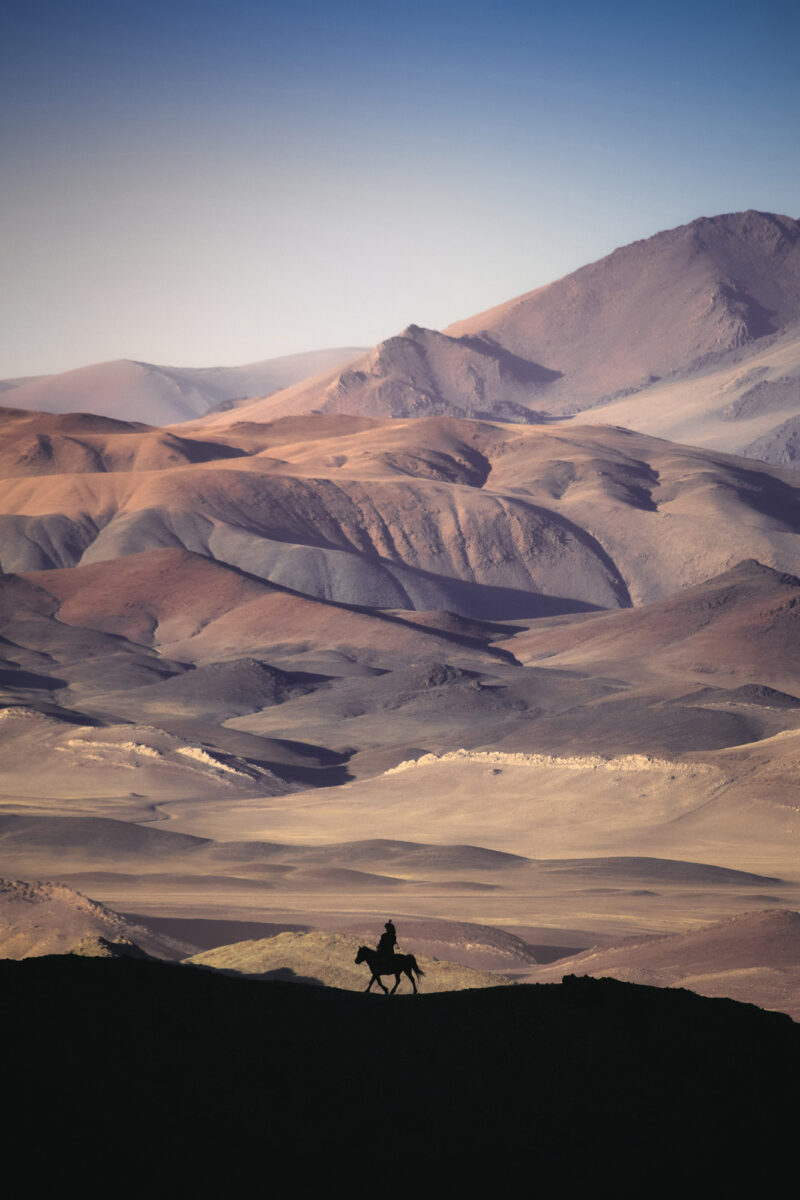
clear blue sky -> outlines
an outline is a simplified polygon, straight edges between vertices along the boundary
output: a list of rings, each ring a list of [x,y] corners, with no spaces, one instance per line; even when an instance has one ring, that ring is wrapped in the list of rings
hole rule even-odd
[[[437,328],[557,277],[626,243],[704,215],[753,207],[800,217],[800,5],[784,2],[563,3],[406,0],[401,4],[300,0],[295,5],[232,1],[0,0],[0,272],[0,377],[59,370],[121,356],[180,365],[233,364],[326,346],[372,344],[412,321]]]

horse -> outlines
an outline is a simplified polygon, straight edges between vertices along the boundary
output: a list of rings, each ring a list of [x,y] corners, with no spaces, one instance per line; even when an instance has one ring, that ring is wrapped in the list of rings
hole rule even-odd
[[[377,951],[362,945],[354,961],[357,965],[366,962],[370,968],[372,975],[369,983],[365,991],[369,992],[376,981],[385,994],[394,994],[399,985],[402,973],[406,975],[412,984],[414,994],[418,991],[414,978],[414,973],[419,977],[423,976],[424,972],[418,965],[413,954],[395,954],[387,956],[379,955]],[[395,985],[390,991],[382,984],[380,975],[395,975]]]

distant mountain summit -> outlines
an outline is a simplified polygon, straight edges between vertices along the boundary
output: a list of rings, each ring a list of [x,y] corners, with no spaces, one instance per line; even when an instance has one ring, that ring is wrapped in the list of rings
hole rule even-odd
[[[749,211],[698,220],[629,245],[554,282],[437,332],[412,325],[337,372],[298,384],[237,410],[237,417],[259,420],[314,411],[382,417],[463,416],[526,423],[555,419],[611,404],[622,397],[641,397],[641,406],[632,401],[621,418],[602,407],[592,419],[660,434],[664,421],[678,422],[665,436],[790,463],[800,439],[794,426],[775,436],[775,430],[800,411],[800,222],[784,216]],[[700,376],[706,380],[685,412],[687,398],[650,401],[653,389]]]
[[[336,348],[285,356],[237,367],[178,368],[125,359],[94,364],[58,374],[18,380],[0,381],[0,392],[5,403],[12,408],[59,413],[94,413],[109,417],[161,426],[202,416],[215,407],[231,407],[244,398],[262,396],[342,364],[362,352],[357,348]]]
[[[231,368],[176,368],[129,360],[96,364],[58,375],[0,382],[3,401],[11,408],[55,413],[86,412],[157,425],[194,422],[220,429],[242,420],[261,421],[309,413],[402,418],[450,416],[530,424],[591,412],[592,423],[610,424],[789,466],[800,460],[800,223],[791,217],[751,211],[700,219],[631,244],[552,283],[437,331],[413,324],[366,352],[353,347],[312,352]]]
[[[481,336],[524,358],[536,360],[560,375],[550,390],[550,402],[560,410],[581,409],[624,390],[637,390],[660,378],[689,372],[767,336],[780,333],[800,319],[800,222],[784,216],[749,211],[695,220],[687,225],[633,243],[557,281],[448,328],[450,336]]]

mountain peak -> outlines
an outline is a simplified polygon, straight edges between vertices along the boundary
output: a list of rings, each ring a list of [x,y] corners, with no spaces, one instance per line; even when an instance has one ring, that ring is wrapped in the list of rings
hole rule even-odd
[[[629,244],[559,280],[436,332],[413,323],[337,373],[309,381],[269,398],[257,411],[268,417],[316,411],[383,417],[474,416],[526,424],[569,415],[642,391],[660,381],[683,378],[736,355],[745,358],[763,343],[800,322],[800,222],[787,216],[751,210],[705,217]]]

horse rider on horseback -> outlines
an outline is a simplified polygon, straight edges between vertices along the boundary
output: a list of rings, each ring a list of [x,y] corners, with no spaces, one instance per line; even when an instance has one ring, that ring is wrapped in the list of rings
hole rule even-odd
[[[380,938],[377,947],[377,953],[383,958],[393,958],[397,941],[395,927],[391,919],[385,923],[385,931]]]

